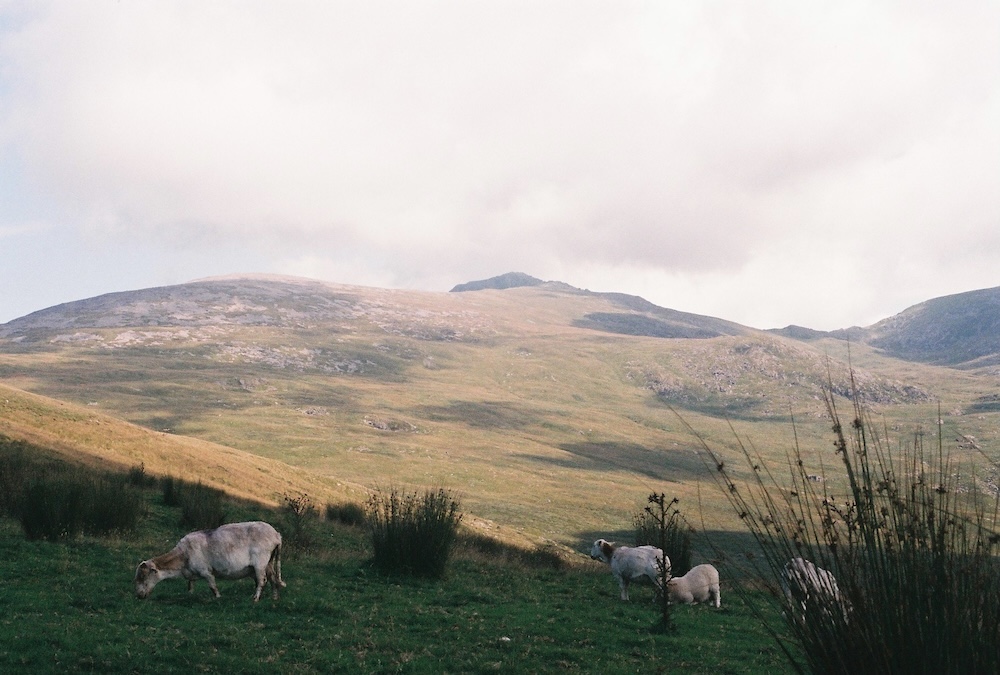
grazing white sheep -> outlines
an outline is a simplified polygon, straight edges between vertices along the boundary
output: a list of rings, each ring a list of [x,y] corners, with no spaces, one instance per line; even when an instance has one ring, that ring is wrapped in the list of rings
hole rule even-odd
[[[255,521],[222,525],[217,528],[193,532],[183,537],[171,551],[140,563],[134,577],[136,595],[140,598],[147,598],[155,586],[164,579],[182,577],[188,581],[188,590],[192,591],[195,579],[206,579],[214,597],[220,597],[215,578],[232,579],[255,577],[256,583],[253,601],[258,601],[265,585],[271,582],[273,599],[278,599],[279,589],[286,586],[281,576],[280,554],[282,543],[281,535],[268,523]]]
[[[691,569],[684,576],[671,578],[667,582],[668,603],[689,604],[711,601],[717,609],[721,605],[720,578],[717,570],[712,564],[701,564]]]
[[[670,573],[670,560],[659,548],[651,546],[629,547],[616,545],[603,539],[598,539],[592,546],[591,557],[609,564],[613,575],[618,581],[621,591],[621,600],[629,601],[628,586],[630,582],[651,583],[659,590],[660,584],[660,562],[665,565],[667,577]]]
[[[836,579],[832,573],[799,556],[790,560],[784,565],[781,575],[781,586],[789,607],[801,607],[801,619],[805,617],[809,607],[815,612],[817,608],[828,615],[831,608],[839,605],[846,620],[847,614],[847,602],[842,597]]]

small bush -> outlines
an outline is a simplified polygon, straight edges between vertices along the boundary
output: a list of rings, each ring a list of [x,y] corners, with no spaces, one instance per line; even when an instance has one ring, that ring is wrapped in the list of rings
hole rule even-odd
[[[200,480],[194,484],[168,475],[161,480],[161,490],[164,505],[171,507],[180,507],[181,513],[179,525],[194,529],[209,529],[217,527],[225,522],[224,493],[220,490],[203,485]]]
[[[62,479],[55,480],[38,480],[27,489],[17,510],[19,519],[26,537],[31,540],[42,539],[53,541],[58,539],[77,535],[82,532],[82,492],[78,483]]]
[[[225,522],[224,495],[222,491],[203,485],[200,481],[195,484],[185,483],[177,481],[178,485],[175,490],[180,487],[178,500],[181,510],[180,526],[195,529],[209,529],[217,527]]]
[[[183,481],[177,479],[172,476],[167,476],[162,479],[161,489],[164,506],[175,507],[180,506],[181,502],[181,493],[183,489]]]
[[[676,506],[679,502],[678,498],[667,499],[665,493],[654,493],[649,494],[647,506],[634,518],[636,545],[652,545],[662,550],[666,559],[657,565],[659,574],[658,583],[664,591],[671,576],[682,576],[690,567],[690,538],[682,514]],[[658,628],[666,632],[674,629],[671,614],[668,593],[660,592],[657,596],[657,605],[660,612],[660,620]]]
[[[139,464],[130,468],[127,475],[127,480],[130,485],[140,488],[153,487],[156,482],[156,478],[146,473],[144,463]]]
[[[128,533],[136,530],[141,519],[146,514],[146,504],[140,491],[118,478],[108,478],[92,480],[90,486],[87,490],[89,507],[85,516],[84,532],[95,535],[101,535],[115,533]]]
[[[141,493],[119,480],[85,477],[55,476],[36,480],[25,492],[17,509],[20,522],[27,538],[53,540],[87,534],[100,536],[115,533],[133,532],[146,511]]]
[[[365,509],[362,505],[352,502],[342,502],[337,504],[327,503],[325,511],[327,521],[336,522],[347,526],[358,527],[364,526],[366,522]]]
[[[375,567],[384,574],[405,574],[428,578],[439,578],[443,576],[448,559],[451,554],[462,516],[459,512],[459,503],[446,490],[428,491],[422,495],[402,493],[394,489],[387,494],[380,491],[370,497],[367,507],[366,517],[373,547]]]
[[[316,525],[318,521],[318,513],[309,497],[304,494],[294,497],[285,494],[283,498],[283,513],[285,526],[283,530],[283,544],[294,551],[306,551],[315,547],[317,540]]]

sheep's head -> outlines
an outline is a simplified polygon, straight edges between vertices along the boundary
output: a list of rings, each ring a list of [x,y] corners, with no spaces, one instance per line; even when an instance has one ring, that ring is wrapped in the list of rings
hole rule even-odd
[[[143,599],[149,596],[153,588],[160,579],[160,571],[152,561],[143,561],[137,568],[134,580],[135,582],[135,593],[138,598]]]
[[[590,554],[592,558],[606,563],[610,563],[612,555],[615,549],[614,544],[603,539],[597,539],[594,543]]]

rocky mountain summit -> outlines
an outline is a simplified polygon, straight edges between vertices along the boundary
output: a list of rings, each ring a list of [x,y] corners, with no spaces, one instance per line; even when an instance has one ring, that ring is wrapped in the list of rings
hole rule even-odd
[[[18,342],[37,336],[58,342],[87,341],[87,329],[172,327],[188,329],[230,326],[304,328],[366,319],[383,325],[387,331],[429,339],[457,339],[490,323],[488,317],[480,314],[478,326],[470,325],[470,313],[460,319],[451,312],[417,308],[376,290],[294,277],[243,275],[205,279],[179,285],[113,293],[54,306],[0,325],[0,338]],[[900,359],[967,369],[1000,366],[1000,287],[928,300],[870,326],[822,332],[794,325],[765,332],[808,343],[828,339],[870,345],[886,355]],[[456,285],[451,293],[467,293],[485,290],[535,289],[603,301],[605,309],[581,312],[571,324],[584,329],[622,335],[671,339],[704,339],[757,334],[761,332],[726,320],[659,307],[638,296],[580,289],[558,281],[544,281],[523,273],[512,272],[488,279]],[[124,332],[115,337],[117,345],[141,341],[142,333]]]

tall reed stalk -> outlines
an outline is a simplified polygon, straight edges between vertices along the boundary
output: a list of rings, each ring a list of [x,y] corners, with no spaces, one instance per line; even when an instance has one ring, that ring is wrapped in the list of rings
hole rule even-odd
[[[893,449],[885,429],[880,432],[854,395],[853,418],[845,429],[833,393],[826,393],[826,405],[833,424],[834,458],[821,477],[809,473],[798,442],[788,458],[790,484],[782,484],[753,447],[738,442],[752,478],[738,483],[720,455],[702,442],[714,466],[714,474],[730,503],[761,548],[763,560],[751,560],[753,569],[784,606],[785,630],[772,626],[772,632],[797,671],[819,673],[924,673],[961,675],[1000,672],[1000,536],[998,530],[1000,495],[984,493],[971,467],[958,467],[938,436],[937,448],[929,452],[920,433]],[[793,557],[802,557],[835,574],[842,598],[816,593],[805,608],[776,591],[783,566]],[[830,488],[838,465],[844,473],[847,494],[837,497]]]

